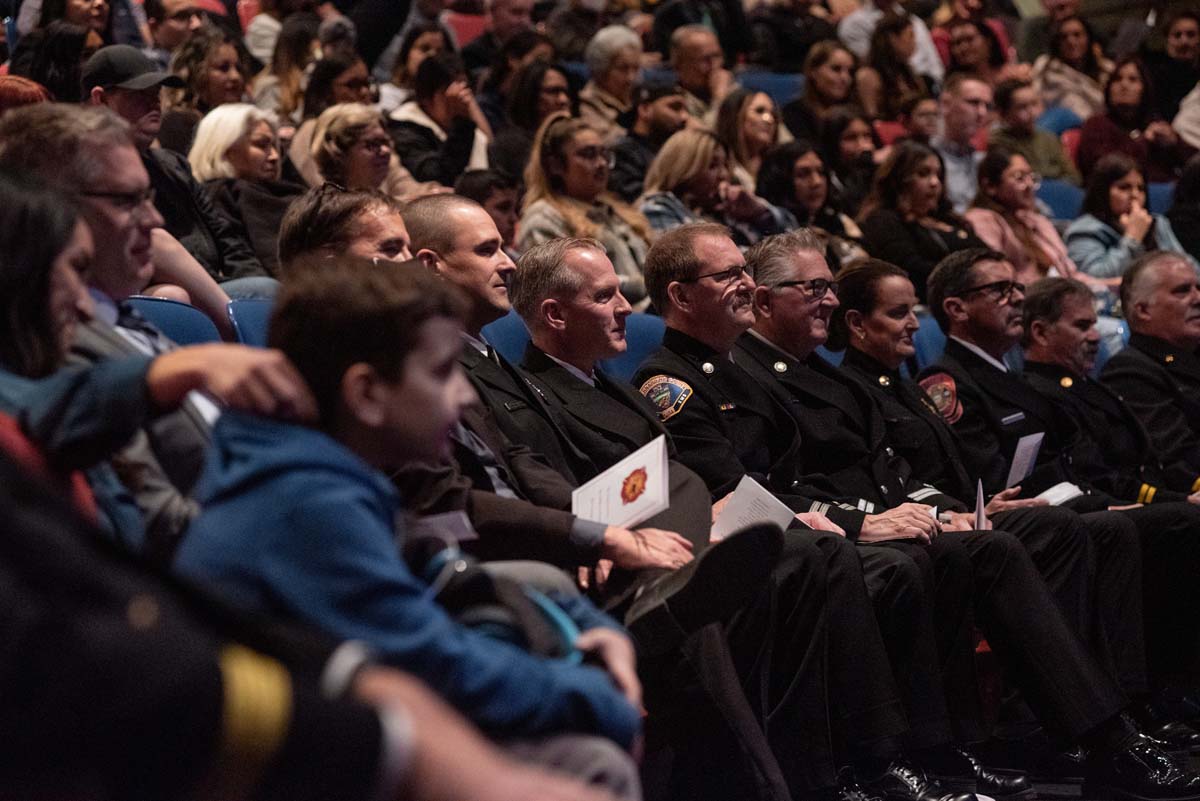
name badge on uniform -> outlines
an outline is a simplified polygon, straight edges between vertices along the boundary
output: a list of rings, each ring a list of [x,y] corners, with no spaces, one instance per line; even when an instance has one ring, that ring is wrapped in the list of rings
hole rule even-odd
[[[1024,420],[1025,420],[1026,416],[1024,412],[1017,412],[1001,419],[1001,424],[1006,426],[1015,424]]]

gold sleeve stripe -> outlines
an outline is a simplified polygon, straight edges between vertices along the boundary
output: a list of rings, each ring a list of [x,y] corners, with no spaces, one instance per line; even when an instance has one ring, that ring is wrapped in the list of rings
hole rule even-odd
[[[237,645],[228,645],[221,650],[219,661],[224,690],[222,737],[220,752],[221,773],[241,785],[252,787],[257,783],[265,766],[282,744],[291,722],[292,710],[292,689],[290,675],[279,662]]]
[[[1137,498],[1137,503],[1146,503],[1147,501],[1146,496],[1151,487],[1147,484],[1143,483],[1140,488]]]
[[[1145,503],[1148,504],[1152,503],[1155,495],[1157,491],[1156,487],[1152,486],[1148,488]]]
[[[1191,487],[1191,492],[1200,492],[1200,477],[1198,477]]]

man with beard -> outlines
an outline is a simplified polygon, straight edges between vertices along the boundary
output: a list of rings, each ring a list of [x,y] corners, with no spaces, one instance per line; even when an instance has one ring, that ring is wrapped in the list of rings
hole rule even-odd
[[[609,189],[631,204],[642,194],[645,176],[652,161],[665,141],[673,134],[686,126],[689,118],[682,87],[672,81],[650,80],[635,88],[631,115],[633,119],[628,128],[628,133],[617,141],[612,148],[614,161],[609,180]]]
[[[1091,292],[1084,284],[1064,278],[1050,278],[1033,285],[1025,301],[1025,368],[1030,384],[1079,424],[1080,436],[1073,451],[1074,467],[1096,486],[1124,502],[1146,504],[1135,514],[1155,517],[1155,526],[1144,526],[1143,556],[1148,574],[1155,577],[1144,585],[1149,673],[1159,687],[1169,683],[1185,687],[1191,683],[1196,663],[1197,629],[1191,611],[1200,600],[1194,578],[1200,559],[1200,492],[1187,493],[1196,472],[1181,464],[1162,465],[1141,423],[1118,394],[1089,377],[1100,346]],[[1178,703],[1180,693],[1168,694]]]
[[[1152,548],[1172,548],[1172,558],[1187,558],[1185,549],[1167,544],[1175,534],[1190,527],[1185,517],[1168,510],[1127,507],[1133,499],[1118,499],[1092,483],[1082,464],[1089,464],[1088,441],[1070,415],[1036,392],[1025,377],[1009,368],[1002,358],[1024,335],[1024,286],[1014,281],[1014,268],[998,253],[975,248],[946,257],[929,278],[929,305],[949,339],[942,359],[922,373],[920,382],[948,423],[960,434],[966,470],[981,479],[988,495],[1004,489],[1021,438],[1040,433],[1043,437],[1030,473],[1020,482],[1027,497],[1067,483],[1083,493],[1060,503],[1083,514],[1096,554],[1096,592],[1092,593],[1110,648],[1118,681],[1133,701],[1130,710],[1144,726],[1183,750],[1196,747],[1196,731],[1169,718],[1149,699],[1142,609],[1142,551],[1153,557]],[[1187,644],[1156,641],[1154,648],[1183,649]]]
[[[1176,253],[1158,252],[1142,257],[1126,272],[1121,285],[1122,308],[1132,332],[1128,348],[1115,355],[1103,368],[1102,383],[1121,394],[1147,430],[1153,450],[1161,461],[1190,473],[1172,485],[1172,489],[1200,492],[1200,284],[1191,265]]]

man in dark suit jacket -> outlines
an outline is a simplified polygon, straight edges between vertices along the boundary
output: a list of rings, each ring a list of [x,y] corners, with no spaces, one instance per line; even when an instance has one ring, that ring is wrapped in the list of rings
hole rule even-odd
[[[597,363],[624,350],[624,323],[632,308],[620,293],[618,277],[601,247],[592,239],[560,239],[538,245],[522,255],[512,289],[514,306],[529,326],[532,340],[524,364],[531,384],[554,403],[551,408],[566,434],[602,466],[617,460],[666,432],[653,407],[642,395],[604,375]],[[789,555],[775,566],[769,603],[764,603],[765,623],[737,616],[726,631],[736,665],[756,665],[751,675],[740,669],[742,686],[791,686],[794,694],[789,698],[759,700],[779,707],[774,714],[781,724],[764,727],[796,796],[822,786],[824,752],[797,752],[799,742],[819,742],[828,725],[823,701],[811,693],[822,692],[829,679],[811,653],[831,648],[830,670],[837,674],[869,665],[879,667],[887,662],[853,553],[839,537],[827,537],[816,548],[808,535],[796,535],[788,541]],[[801,572],[813,570],[813,561],[841,565],[825,582],[838,618],[830,631],[779,628],[784,620],[814,620],[813,598],[794,591]],[[859,731],[883,734],[896,719],[857,711]],[[775,663],[753,656],[768,647],[780,651],[782,641],[791,641],[794,658]],[[877,700],[888,697],[892,683],[865,677],[860,691]],[[851,668],[843,658],[846,641],[855,642],[857,666]],[[855,702],[847,699],[847,707],[856,709]]]
[[[1067,480],[1085,493],[1066,504],[1078,511],[1100,509],[1083,515],[1096,548],[1098,575],[1092,595],[1109,642],[1120,684],[1135,699],[1148,691],[1142,613],[1142,559],[1156,551],[1142,546],[1159,541],[1170,551],[1171,532],[1189,529],[1186,519],[1164,507],[1120,508],[1130,501],[1113,497],[1090,484],[1076,465],[1076,451],[1081,435],[1077,424],[1002,361],[1003,355],[1022,338],[1024,287],[1013,282],[1014,268],[999,253],[978,249],[950,256],[938,265],[928,287],[933,313],[950,338],[942,358],[923,373],[921,383],[946,419],[961,435],[969,470],[983,477],[986,491],[1002,490],[1019,436],[1040,432],[1045,436],[1032,474],[1021,483],[1035,492]],[[1160,718],[1154,707],[1139,703],[1133,708],[1146,726],[1167,726],[1159,732],[1191,748],[1196,739],[1190,729]],[[1156,647],[1175,648],[1175,643],[1156,643]]]
[[[1192,474],[1190,484],[1184,475],[1172,488],[1193,493],[1200,492],[1200,280],[1188,261],[1168,252],[1151,253],[1135,263],[1125,275],[1121,284],[1122,306],[1132,333],[1129,347],[1115,355],[1105,366],[1101,381],[1121,395],[1146,428],[1159,459],[1174,469]]]

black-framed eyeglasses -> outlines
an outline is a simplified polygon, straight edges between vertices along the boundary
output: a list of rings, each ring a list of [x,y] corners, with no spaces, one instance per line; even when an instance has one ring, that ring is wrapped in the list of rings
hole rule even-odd
[[[1023,283],[1011,281],[998,281],[963,290],[958,296],[964,298],[971,294],[978,293],[984,293],[994,302],[1002,305],[1011,301],[1015,293],[1025,294],[1026,287]]]
[[[126,212],[132,212],[140,208],[144,208],[145,204],[153,205],[156,195],[155,188],[149,187],[143,190],[131,192],[84,191],[79,193],[80,196],[108,200],[115,207]]]
[[[773,285],[773,288],[801,287],[806,297],[810,300],[819,300],[825,297],[827,292],[836,297],[839,285],[837,281],[826,279],[819,278],[815,279],[782,281]]]
[[[678,283],[694,283],[706,278],[713,278],[717,283],[724,284],[729,284],[741,278],[746,272],[744,265],[736,265],[725,270],[698,275],[690,278],[680,279]]]

